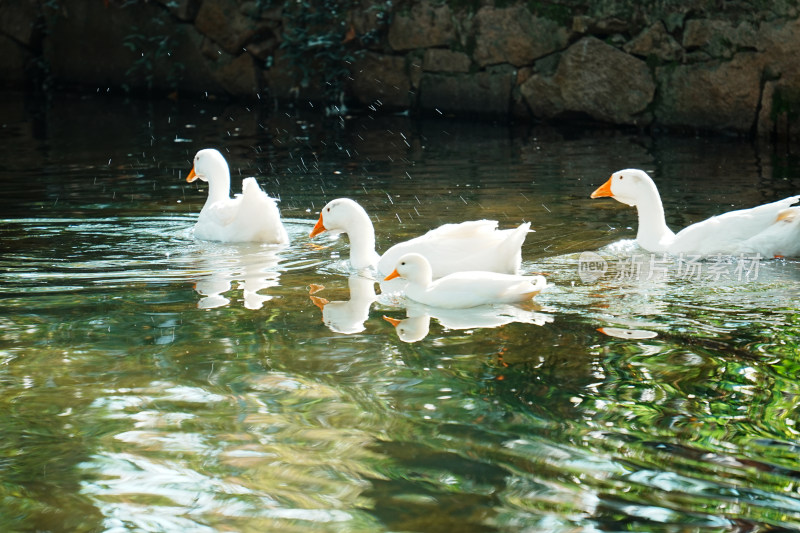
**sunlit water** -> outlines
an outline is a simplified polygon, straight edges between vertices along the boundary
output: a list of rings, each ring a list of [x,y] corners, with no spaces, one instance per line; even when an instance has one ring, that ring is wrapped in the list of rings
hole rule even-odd
[[[800,192],[800,164],[791,154],[733,139],[648,137],[614,131],[531,129],[433,119],[354,117],[341,120],[210,103],[142,103],[109,98],[59,98],[40,109],[8,94],[0,108],[0,182],[3,186],[0,228],[0,530],[77,531],[754,531],[800,527],[798,421],[800,417],[800,261],[729,258],[705,262],[691,271],[676,259],[652,256],[634,246],[635,212],[611,200],[587,198],[615,169],[638,166],[652,171],[662,191],[669,222],[675,228],[734,207],[746,207]],[[492,217],[508,228],[530,220],[534,228],[523,249],[524,270],[545,274],[552,285],[532,305],[449,312],[410,305],[347,267],[347,238],[307,238],[321,206],[337,196],[352,196],[365,206],[375,222],[379,250],[445,222]],[[194,240],[191,229],[206,192],[184,182],[195,150],[215,146],[228,156],[237,190],[241,177],[254,175],[268,192],[279,197],[292,244],[285,247],[210,243]],[[597,252],[607,268],[590,279],[580,269],[582,252]],[[402,321],[395,329],[383,316]]]

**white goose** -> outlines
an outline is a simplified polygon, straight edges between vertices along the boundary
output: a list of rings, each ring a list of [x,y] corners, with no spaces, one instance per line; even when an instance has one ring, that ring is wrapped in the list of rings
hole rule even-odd
[[[288,235],[281,221],[276,201],[261,190],[254,177],[244,178],[242,185],[242,193],[230,199],[230,174],[228,164],[220,152],[214,149],[202,149],[195,155],[193,168],[185,180],[192,182],[198,179],[209,183],[208,197],[200,213],[194,228],[194,235],[202,240],[229,242],[258,242],[278,244],[285,244],[289,242]]]
[[[530,228],[530,223],[524,223],[515,229],[497,230],[497,221],[485,220],[470,221],[457,224],[446,224],[408,241],[395,244],[381,256],[376,253],[374,228],[366,211],[356,202],[347,198],[339,198],[328,203],[322,210],[318,221],[309,236],[313,237],[325,231],[335,231],[347,233],[350,240],[350,263],[353,268],[358,269],[375,266],[378,272],[384,275],[392,270],[401,256],[411,252],[419,253],[427,258],[431,265],[433,278],[438,278],[450,273],[465,270],[481,270],[511,274],[518,273],[521,263],[521,247]]]
[[[387,281],[399,277],[406,280],[405,294],[407,298],[432,307],[455,309],[469,308],[487,304],[512,303],[529,300],[545,288],[546,282],[543,276],[524,276],[482,271],[466,271],[452,273],[434,281],[430,264],[424,256],[416,253],[409,253],[400,258],[395,269],[383,281]]]
[[[691,225],[675,234],[666,225],[662,203],[656,185],[646,172],[636,169],[625,169],[614,173],[606,182],[592,193],[591,198],[612,197],[618,201],[637,208],[639,225],[637,235],[637,244],[650,252],[707,256],[721,254],[727,255],[756,254],[768,258],[800,255],[800,207],[790,207],[800,199],[800,194],[757,207],[728,212]]]

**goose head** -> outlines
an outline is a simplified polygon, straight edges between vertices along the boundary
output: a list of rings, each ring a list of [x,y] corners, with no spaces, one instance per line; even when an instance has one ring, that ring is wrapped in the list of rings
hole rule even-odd
[[[411,253],[401,256],[394,270],[383,280],[386,281],[399,277],[405,279],[410,282],[425,285],[430,284],[432,277],[432,269],[430,264],[425,257],[417,253]]]
[[[643,198],[652,197],[654,192],[657,197],[658,193],[654,182],[646,172],[638,169],[626,169],[614,172],[608,180],[591,194],[591,198],[607,197],[611,197],[620,202],[632,206],[637,206]]]
[[[225,159],[220,152],[215,149],[204,149],[197,152],[194,158],[193,168],[185,180],[190,183],[198,179],[207,182],[218,177],[226,177],[229,179],[230,174],[228,165]]]
[[[369,224],[369,218],[365,210],[356,202],[348,198],[339,198],[332,201],[325,205],[321,211],[319,219],[309,235],[313,237],[325,231],[336,231],[348,233],[358,225],[362,224],[365,219]]]

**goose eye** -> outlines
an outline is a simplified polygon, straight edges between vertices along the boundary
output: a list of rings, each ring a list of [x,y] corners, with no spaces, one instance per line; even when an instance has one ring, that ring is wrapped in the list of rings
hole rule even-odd
[[[327,209],[327,212],[330,212],[331,208],[329,206]]]

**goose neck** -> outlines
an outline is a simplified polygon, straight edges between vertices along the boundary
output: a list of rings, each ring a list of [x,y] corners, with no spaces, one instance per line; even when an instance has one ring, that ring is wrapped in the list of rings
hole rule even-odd
[[[208,180],[209,188],[208,198],[206,204],[210,205],[221,200],[230,199],[230,178],[228,172],[224,173],[218,173]]]
[[[350,240],[350,259],[353,266],[357,268],[361,268],[372,265],[376,262],[375,240],[375,235],[373,225],[367,216],[362,220],[357,220],[347,228],[347,233]]]
[[[666,245],[670,239],[674,237],[674,233],[669,229],[666,223],[663,206],[658,191],[654,190],[651,194],[643,198],[637,203],[638,225],[637,240],[642,247],[650,251],[666,251]]]

